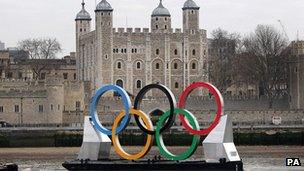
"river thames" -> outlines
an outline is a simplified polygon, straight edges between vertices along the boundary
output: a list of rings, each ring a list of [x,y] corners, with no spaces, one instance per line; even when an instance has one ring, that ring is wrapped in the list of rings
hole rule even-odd
[[[304,165],[303,167],[304,157],[304,146],[238,146],[237,148],[241,157],[244,162],[244,169],[250,171],[286,171],[290,170],[295,171],[304,171]],[[75,159],[76,155],[80,148],[0,148],[0,163],[14,163],[18,164],[21,171],[38,171],[43,170],[47,171],[56,170],[66,170],[60,165],[65,161],[67,161]],[[285,167],[285,161],[286,157],[300,158],[302,163],[302,167]],[[157,147],[153,147],[149,153],[146,157],[151,158],[155,155],[159,155]],[[171,147],[167,148],[174,153],[178,153],[187,148],[188,147]],[[202,147],[199,147],[195,154],[190,159],[200,158],[202,151]],[[127,151],[133,153],[137,151],[141,147],[127,147]],[[112,149],[111,156],[114,158],[119,158]]]

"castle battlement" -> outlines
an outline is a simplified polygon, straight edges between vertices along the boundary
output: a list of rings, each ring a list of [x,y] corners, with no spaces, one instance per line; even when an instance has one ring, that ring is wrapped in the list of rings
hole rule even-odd
[[[149,30],[151,29],[147,28],[124,28],[118,27],[120,28],[113,28],[113,33],[122,33],[120,34],[127,33],[150,33]]]
[[[117,28],[113,28],[112,30],[114,35],[115,34],[139,34],[137,33],[146,34],[151,34],[150,29],[148,28],[126,28],[121,27]],[[169,28],[168,32],[162,32],[165,34],[171,33],[172,34],[182,34],[183,32],[182,33],[182,28],[178,28],[172,29],[174,28],[170,29]],[[198,29],[198,34],[202,35],[206,35],[207,33],[208,32],[204,29],[200,29],[199,31]],[[87,34],[85,35],[89,36],[89,34]],[[155,32],[158,33],[162,33],[160,32]]]

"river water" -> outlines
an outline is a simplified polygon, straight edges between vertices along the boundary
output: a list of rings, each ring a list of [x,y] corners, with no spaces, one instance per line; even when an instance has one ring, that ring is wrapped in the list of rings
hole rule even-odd
[[[248,146],[241,146],[237,148],[242,159],[244,163],[244,167],[246,171],[289,171],[287,170],[296,171],[304,171],[304,146]],[[61,165],[64,161],[68,161],[73,160],[76,156],[76,154],[79,150],[79,148],[0,148],[0,163],[8,163],[12,162],[18,164],[21,171],[38,171],[43,170],[47,171],[58,170],[65,170]],[[300,158],[302,163],[302,167],[286,167],[285,164],[286,157]],[[167,149],[176,154],[186,149],[186,147],[171,147]],[[154,146],[146,157],[151,159],[154,155],[158,155],[158,149]],[[202,147],[200,147],[192,157],[192,159],[196,159],[201,157],[202,151]],[[126,147],[128,152],[134,153],[141,147]],[[117,158],[117,156],[113,150],[110,157]]]

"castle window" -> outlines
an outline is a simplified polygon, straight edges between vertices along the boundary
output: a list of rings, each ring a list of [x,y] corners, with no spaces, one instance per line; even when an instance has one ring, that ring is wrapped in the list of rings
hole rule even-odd
[[[130,50],[133,52],[131,53],[134,53],[134,49]]]
[[[136,64],[136,68],[139,69],[141,69],[141,62],[137,62]]]
[[[82,28],[80,28],[80,32],[82,32]]]
[[[121,49],[121,53],[125,52],[124,51],[124,49]]]
[[[105,58],[106,59],[108,59],[108,55],[106,53]]]
[[[117,62],[117,69],[121,69],[122,67],[122,66],[121,62]]]
[[[58,103],[57,109],[60,110],[60,105]]]
[[[179,87],[179,83],[177,82],[175,82],[175,88],[178,89]]]
[[[167,17],[165,17],[165,21],[167,21]]]
[[[38,109],[41,114],[43,111],[43,105],[39,105],[39,108]]]
[[[156,17],[156,21],[158,21],[158,17]]]
[[[167,29],[167,25],[165,25],[165,29]]]
[[[41,73],[41,78],[43,81],[46,77],[46,73]]]
[[[158,29],[158,25],[154,26],[157,28],[155,29]]]
[[[78,79],[77,78],[77,76],[75,72],[74,74],[74,80]]]
[[[136,85],[137,89],[141,89],[142,85],[142,81],[141,80],[137,80]]]
[[[86,32],[86,29],[84,29],[84,32]]]
[[[174,69],[178,69],[178,64],[176,63],[174,63]]]
[[[68,73],[63,73],[63,76],[65,80],[68,79]]]
[[[101,22],[101,26],[103,26],[103,22]]]
[[[194,11],[192,9],[191,13],[194,14]]]
[[[195,70],[196,68],[196,63],[192,63],[192,69]]]
[[[110,11],[108,14],[109,15],[111,15]]]
[[[115,51],[117,50],[113,49],[113,53],[117,52]]]
[[[169,69],[169,65],[168,62],[166,66],[167,68],[168,69]]]
[[[110,27],[111,23],[111,22],[109,22],[108,24]]]
[[[118,53],[118,51],[120,50],[116,49],[116,53]]]
[[[13,106],[15,107],[15,113],[19,113],[20,112],[19,107],[19,105],[18,105]]]
[[[116,85],[122,88],[124,87],[124,85],[123,80],[120,79],[116,81]]]
[[[157,70],[160,69],[160,64],[158,63],[156,63],[156,68]]]
[[[103,13],[100,14],[103,15]]]
[[[53,110],[53,104],[51,104],[50,109]]]
[[[4,109],[3,111],[3,106],[0,106],[0,113],[3,113]]]
[[[196,55],[196,51],[197,50],[193,49],[192,54],[194,57]]]
[[[80,111],[81,104],[80,101],[76,101],[76,111]]]
[[[189,68],[188,67],[187,63],[186,65],[185,63],[185,69]]]
[[[178,54],[178,50],[176,48],[174,51],[175,56],[176,55]]]
[[[134,53],[137,53],[137,49],[133,50],[136,52]]]
[[[156,49],[156,55],[159,55],[160,54],[160,50],[158,49]]]
[[[127,53],[127,49],[124,49],[124,53]]]

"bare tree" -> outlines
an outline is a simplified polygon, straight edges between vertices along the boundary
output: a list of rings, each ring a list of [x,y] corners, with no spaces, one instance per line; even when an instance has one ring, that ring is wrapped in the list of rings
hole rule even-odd
[[[211,82],[222,92],[226,92],[227,88],[229,88],[236,81],[235,78],[235,69],[233,64],[235,61],[235,57],[241,42],[241,36],[237,33],[230,33],[220,28],[215,30],[212,33],[212,39],[210,40],[209,47],[210,51],[209,52],[209,74]]]
[[[248,77],[248,79],[258,84],[259,86],[260,95],[265,95],[269,100],[269,108],[272,108],[274,99],[278,96],[284,94],[287,86],[287,80],[288,62],[287,64],[288,56],[284,52],[287,46],[287,41],[283,34],[282,34],[273,27],[268,25],[258,25],[254,33],[248,36],[244,40],[244,44],[245,50],[242,63],[243,71]]]
[[[46,60],[49,59],[55,59],[57,54],[62,51],[61,46],[57,39],[50,38],[46,38],[44,39],[40,38],[38,39],[29,39],[23,40],[18,43],[18,48],[21,50],[27,51],[29,55],[30,60],[26,60],[26,64],[30,66],[34,74],[34,78],[40,78],[41,76],[41,71],[47,68],[48,64]]]

